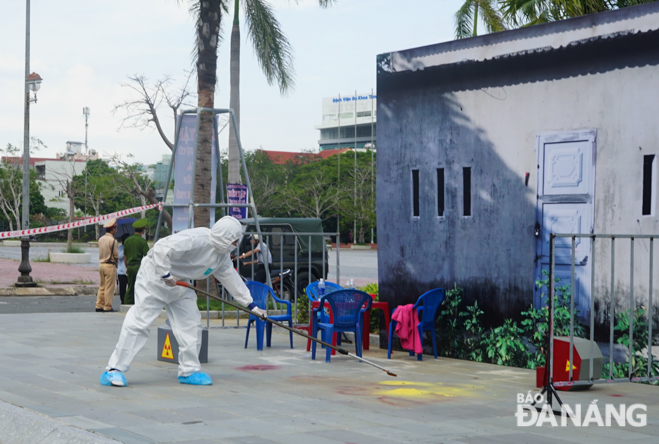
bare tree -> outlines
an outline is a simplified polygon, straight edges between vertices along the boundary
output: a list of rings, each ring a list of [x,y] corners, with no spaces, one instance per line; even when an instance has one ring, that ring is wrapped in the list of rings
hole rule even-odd
[[[342,185],[338,191],[336,185],[320,168],[316,174],[309,176],[303,187],[294,187],[287,195],[284,204],[289,210],[297,213],[304,217],[327,219],[333,215],[332,211],[336,209],[340,203],[347,195],[347,191]]]
[[[65,193],[55,200],[64,201],[64,196],[68,199],[69,207],[69,223],[73,222],[75,217],[75,208],[74,208],[76,199],[83,190],[78,189],[74,180],[74,178],[77,174],[75,167],[77,160],[72,156],[67,156],[66,160],[62,160],[61,169],[51,169],[52,179],[57,182],[60,193]],[[71,250],[73,235],[73,229],[67,229],[67,252]]]
[[[0,149],[0,155],[2,155],[0,162],[0,209],[10,225],[10,230],[14,230],[14,220],[16,223],[16,229],[21,228],[22,204],[22,180],[23,176],[22,167],[22,147],[16,146],[9,143],[5,149]],[[39,139],[31,136],[30,141],[30,152],[31,154],[40,149],[48,147]],[[39,190],[41,189],[41,183],[37,182],[35,185],[31,179],[30,186],[36,185]]]
[[[119,128],[136,128],[142,130],[151,127],[155,127],[165,144],[173,151],[174,146],[173,139],[168,138],[164,130],[158,111],[164,104],[171,110],[175,128],[176,119],[179,109],[183,106],[193,106],[185,100],[193,96],[188,87],[193,71],[190,71],[183,86],[179,88],[174,87],[172,78],[167,75],[152,83],[145,76],[136,74],[128,77],[129,81],[120,85],[135,91],[136,98],[122,102],[113,108],[113,114],[122,111],[126,113]]]
[[[94,216],[96,217],[100,216],[100,208],[104,198],[109,196],[104,196],[104,192],[98,184],[94,183],[87,185],[84,195],[84,201],[91,206],[94,212]],[[94,224],[95,232],[95,240],[100,238],[100,224]]]
[[[135,164],[130,164],[126,161],[118,154],[114,154],[110,159],[110,163],[116,165],[118,174],[116,179],[119,185],[127,192],[137,197],[143,206],[148,202],[154,204],[158,203],[153,186],[153,182],[146,176],[140,173],[137,168],[139,166]],[[163,209],[163,219],[171,233],[172,229],[172,220],[171,216],[167,211]]]
[[[254,199],[260,215],[265,215],[276,208],[278,208],[277,197],[283,189],[281,182],[267,174],[251,176],[250,174],[252,188],[254,195]]]
[[[374,171],[370,166],[362,165],[353,170],[347,169],[347,176],[353,180],[346,181],[355,183],[355,189],[349,191],[350,197],[342,201],[341,209],[348,218],[357,221],[357,233],[354,234],[354,239],[360,243],[365,243],[366,228],[375,225],[376,214],[374,210],[375,206],[375,191],[372,192],[371,184],[373,179]]]
[[[22,171],[20,167],[20,158],[15,156],[19,152],[19,148],[12,145],[8,144],[6,149],[0,151],[4,155],[0,163],[0,208],[9,224],[10,231],[14,231],[14,220],[17,228],[21,227],[22,189]]]
[[[101,208],[104,203],[117,197],[122,191],[116,180],[117,174],[103,174],[99,175],[91,174],[89,178],[83,186],[81,183],[81,178],[79,175],[75,185],[79,190],[76,201],[77,207],[83,206],[87,208],[91,207],[95,217],[101,216]],[[95,223],[95,239],[99,239],[100,235],[100,225]],[[88,161],[86,168],[91,167]]]

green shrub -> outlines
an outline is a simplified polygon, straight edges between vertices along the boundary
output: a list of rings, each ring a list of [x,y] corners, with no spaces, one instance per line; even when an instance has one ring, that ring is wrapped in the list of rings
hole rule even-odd
[[[629,310],[624,311],[616,314],[616,324],[614,328],[614,332],[621,332],[617,340],[617,343],[626,347],[627,362],[623,363],[613,363],[613,369],[612,374],[613,378],[627,378],[629,375],[629,363],[631,360],[632,366],[632,377],[646,377],[648,374],[648,366],[647,345],[649,329],[648,318],[645,307],[639,306],[634,311],[633,332],[633,356],[629,357]],[[659,361],[653,358],[649,373],[650,376],[659,376]],[[609,362],[605,361],[601,377],[604,378],[609,378]],[[659,345],[656,337],[653,337],[652,345]],[[653,384],[659,384],[659,382],[654,381]]]
[[[370,318],[370,333],[374,333],[379,334],[380,330],[379,325],[379,321],[380,311],[372,308]],[[369,283],[364,286],[357,289],[365,292],[369,294],[375,295],[374,302],[379,301],[379,288],[377,283]]]
[[[548,307],[537,309],[531,305],[528,311],[521,312],[523,319],[519,325],[511,319],[505,319],[503,325],[486,330],[482,325],[483,312],[478,305],[477,301],[461,310],[463,289],[454,284],[453,288],[447,290],[445,299],[439,311],[436,334],[438,335],[439,353],[443,356],[533,369],[544,364],[548,327]],[[569,336],[570,326],[570,286],[555,286],[555,306],[554,315],[555,335]],[[580,313],[575,311],[574,334],[578,337],[585,337],[587,331],[578,320]],[[535,283],[540,287],[548,286],[548,278]],[[557,277],[555,283],[561,282]]]
[[[528,367],[529,348],[522,339],[523,329],[517,326],[517,323],[510,319],[505,319],[504,325],[490,330],[483,340],[487,358],[493,364],[521,367]]]
[[[304,292],[299,292],[297,299],[297,310],[298,310],[296,323],[301,324],[309,324],[310,322],[309,313],[311,309],[311,305],[309,302],[309,300]]]
[[[444,301],[440,308],[440,312],[439,316],[440,322],[436,323],[439,334],[439,343],[441,346],[441,355],[449,357],[464,358],[461,353],[464,342],[464,325],[460,322],[460,318],[465,317],[464,312],[460,313],[459,309],[462,299],[463,289],[454,284],[453,288],[446,291],[446,296]]]
[[[464,342],[463,347],[460,348],[462,358],[478,362],[482,362],[484,359],[484,345],[481,340],[484,335],[484,330],[481,324],[480,318],[484,313],[478,306],[477,300],[473,305],[467,307],[467,312],[460,313],[460,316],[465,317],[464,324]]]
[[[85,250],[82,249],[78,247],[72,246],[71,247],[66,249],[62,249],[62,252],[65,253],[85,253]]]
[[[549,317],[548,305],[538,310],[531,305],[528,311],[522,312],[524,319],[521,323],[525,336],[533,347],[529,354],[529,361],[527,367],[532,369],[545,364],[545,356],[549,327],[548,323]],[[554,293],[554,336],[570,336],[570,303],[571,291],[568,285],[561,286],[555,284]],[[574,337],[586,338],[586,330],[579,320],[581,313],[575,305],[574,324]],[[548,271],[543,271],[544,279],[536,282],[539,288],[549,287]],[[560,284],[560,279],[555,277],[555,283]]]

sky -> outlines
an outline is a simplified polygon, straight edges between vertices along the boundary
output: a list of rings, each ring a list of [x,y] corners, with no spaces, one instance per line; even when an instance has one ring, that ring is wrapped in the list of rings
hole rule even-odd
[[[126,112],[113,112],[114,106],[137,97],[125,84],[128,76],[142,75],[153,81],[169,74],[175,86],[181,87],[188,71],[193,70],[194,21],[188,10],[187,1],[163,0],[31,0],[30,72],[37,72],[43,79],[37,102],[30,105],[30,134],[46,145],[32,156],[50,157],[65,150],[67,140],[85,142],[83,107],[90,107],[88,145],[105,157],[117,154],[140,163],[153,164],[170,151],[155,130],[121,127]],[[452,40],[454,33],[454,15],[462,2],[455,0],[339,0],[329,9],[319,9],[317,0],[270,0],[282,28],[294,49],[295,89],[282,97],[276,85],[269,86],[259,67],[246,30],[241,27],[241,135],[244,148],[289,151],[305,151],[318,149],[319,131],[313,128],[322,122],[322,98],[376,90],[375,55]],[[23,145],[26,0],[2,0],[0,7],[0,147]],[[218,60],[218,80],[215,101],[216,108],[229,108],[229,45],[233,11],[224,20]],[[173,139],[174,123],[171,111],[164,106],[159,112],[167,133]],[[229,132],[225,129],[220,135],[220,150],[226,150]],[[196,93],[196,81],[193,77],[190,89]]]

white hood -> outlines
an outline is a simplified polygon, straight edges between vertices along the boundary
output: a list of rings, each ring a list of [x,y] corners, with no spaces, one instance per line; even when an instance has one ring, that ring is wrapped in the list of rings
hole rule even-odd
[[[242,227],[240,223],[236,218],[229,216],[225,216],[213,225],[210,232],[210,240],[216,250],[222,254],[229,254],[236,247],[232,244],[242,236]]]

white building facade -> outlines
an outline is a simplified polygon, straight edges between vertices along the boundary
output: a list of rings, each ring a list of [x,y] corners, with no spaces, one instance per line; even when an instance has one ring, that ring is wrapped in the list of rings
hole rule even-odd
[[[322,104],[322,123],[314,128],[320,130],[319,146],[321,151],[341,148],[374,149],[375,145],[377,102],[377,96],[373,93],[340,95],[335,97],[324,98]]]
[[[66,181],[70,181],[75,175],[80,175],[85,169],[87,163],[86,159],[64,158],[66,159],[47,159],[36,161],[34,166],[42,185],[41,192],[44,198],[46,206],[65,210],[68,215],[69,209],[69,200],[64,188]]]

